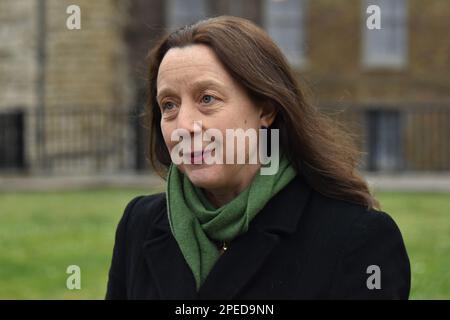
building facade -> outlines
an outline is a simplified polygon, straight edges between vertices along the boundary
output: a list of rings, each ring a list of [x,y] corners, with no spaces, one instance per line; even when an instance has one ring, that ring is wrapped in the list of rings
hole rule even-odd
[[[245,0],[76,0],[1,0],[0,9],[0,170],[11,169],[33,173],[106,172],[146,168],[145,143],[148,133],[135,121],[145,102],[146,69],[145,58],[148,50],[159,36],[177,27],[203,18],[225,14],[248,18],[264,28],[283,50],[313,103],[335,116],[354,134],[360,147],[365,153],[362,165],[366,170],[397,171],[450,170],[450,20],[450,2],[446,0]],[[77,4],[81,10],[81,30],[69,30],[66,26],[67,6]],[[368,29],[367,22],[373,14],[373,4],[380,9],[381,29]]]

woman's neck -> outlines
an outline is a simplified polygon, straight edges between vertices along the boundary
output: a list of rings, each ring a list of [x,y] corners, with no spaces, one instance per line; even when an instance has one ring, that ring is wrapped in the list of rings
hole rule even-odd
[[[211,203],[214,207],[218,208],[228,203],[236,197],[252,183],[253,179],[260,169],[260,165],[248,165],[241,171],[243,175],[239,175],[240,180],[232,186],[224,188],[210,189],[203,189],[206,197]]]

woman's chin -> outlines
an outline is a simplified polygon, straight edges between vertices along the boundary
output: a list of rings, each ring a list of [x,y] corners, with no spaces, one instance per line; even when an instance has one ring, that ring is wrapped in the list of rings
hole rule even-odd
[[[220,173],[221,169],[219,165],[185,165],[184,170],[183,170],[193,184],[198,187],[208,189],[212,189],[216,188],[220,186],[224,176]]]

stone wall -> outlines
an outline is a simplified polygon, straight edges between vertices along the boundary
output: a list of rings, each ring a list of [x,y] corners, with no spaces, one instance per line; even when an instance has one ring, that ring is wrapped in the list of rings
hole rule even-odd
[[[106,0],[91,1],[87,0],[70,1],[66,0],[2,0],[0,4],[1,45],[0,50],[0,111],[16,107],[26,110],[26,133],[25,137],[26,161],[31,171],[40,171],[45,161],[46,172],[64,172],[70,167],[74,169],[72,158],[77,157],[78,168],[74,171],[91,172],[89,171],[115,170],[128,167],[133,160],[125,148],[132,148],[129,142],[132,137],[125,113],[124,118],[112,117],[107,110],[121,110],[127,112],[133,103],[134,91],[128,66],[127,46],[125,42],[125,28],[128,22],[128,1]],[[73,3],[81,8],[81,30],[69,30],[66,26],[67,15],[66,8]],[[111,144],[111,140],[115,144],[101,160],[89,155],[89,150]],[[97,117],[81,116],[70,117],[68,111],[81,114],[82,110],[99,110]],[[45,13],[45,24],[39,28],[39,11],[42,5]],[[39,123],[36,117],[40,105],[44,106],[44,115]],[[96,139],[98,146],[92,144],[91,132],[98,132]],[[71,128],[74,134],[70,135],[65,132]],[[43,60],[39,56],[40,49],[43,54]]]
[[[428,1],[408,0],[408,62],[404,69],[379,69],[367,70],[361,65],[362,28],[364,9],[360,0],[345,0],[341,1],[325,0],[308,1],[307,43],[307,63],[304,69],[298,71],[313,85],[314,94],[322,102],[342,101],[356,103],[392,103],[416,101],[450,103],[450,38],[447,33],[450,28],[450,2],[446,0],[432,0]]]
[[[0,110],[8,109],[16,107],[33,107],[36,102],[36,92],[35,87],[37,72],[36,56],[37,44],[37,31],[36,1],[22,0],[2,0],[0,3]]]

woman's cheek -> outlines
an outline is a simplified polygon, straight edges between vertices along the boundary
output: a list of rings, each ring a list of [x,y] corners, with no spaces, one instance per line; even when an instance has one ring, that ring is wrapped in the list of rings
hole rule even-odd
[[[172,131],[166,126],[162,123],[161,125],[161,129],[163,136],[163,138],[167,148],[168,148],[169,152],[172,150],[173,146],[173,144],[171,140],[171,135]]]

